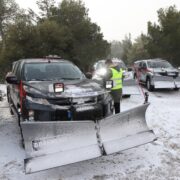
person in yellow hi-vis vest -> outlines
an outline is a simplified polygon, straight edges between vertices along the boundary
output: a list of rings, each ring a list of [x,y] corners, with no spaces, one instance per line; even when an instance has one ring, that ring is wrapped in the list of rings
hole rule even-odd
[[[114,101],[114,104],[115,114],[120,113],[120,104],[122,96],[122,88],[123,84],[122,86],[123,78],[123,71],[121,67],[116,64],[115,65],[111,59],[107,59],[105,63],[107,67],[107,73],[105,77],[105,80],[112,80],[113,82],[113,86],[111,90],[111,94]]]

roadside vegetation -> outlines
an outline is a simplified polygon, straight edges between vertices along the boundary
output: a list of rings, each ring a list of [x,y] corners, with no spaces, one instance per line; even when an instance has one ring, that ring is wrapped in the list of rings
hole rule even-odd
[[[95,61],[109,57],[115,57],[123,59],[125,63],[130,65],[134,61],[140,59],[155,58],[157,57],[166,59],[176,66],[180,66],[180,13],[174,5],[166,9],[159,9],[157,13],[158,17],[158,23],[148,22],[147,25],[148,30],[147,34],[142,34],[133,41],[131,39],[131,34],[127,35],[122,41],[116,41],[108,42],[104,38],[100,28],[97,24],[92,22],[88,15],[88,10],[82,1],[68,0],[62,0],[60,4],[56,4],[54,0],[38,0],[37,5],[39,9],[39,13],[35,12],[31,9],[26,10],[19,8],[18,4],[13,0],[0,0],[0,81],[4,81],[4,75],[8,72],[13,61],[24,58],[32,58],[43,57],[49,55],[58,55],[65,59],[69,59],[79,66],[83,71],[87,71]]]
[[[60,4],[56,5],[54,0],[42,0],[36,1],[40,12],[37,14],[32,9],[26,10],[20,9],[14,0],[0,0],[0,71],[0,79],[2,80],[5,74],[10,68],[11,63],[16,60],[23,58],[30,58],[43,57],[49,55],[58,55],[63,58],[71,60],[76,64],[81,67],[82,70],[87,70],[89,65],[98,59],[107,57],[110,51],[110,44],[104,39],[99,26],[95,23],[91,22],[91,20],[88,16],[88,10],[81,1],[69,0],[63,0]]]
[[[111,42],[111,56],[114,57],[122,58],[127,64],[131,64],[133,62],[137,60],[151,58],[162,58],[166,59],[171,62],[174,66],[180,66],[180,13],[175,6],[170,6],[170,7],[166,9],[162,9],[162,8],[157,11],[158,19],[158,23],[151,22],[147,22],[147,34],[142,34],[138,37],[136,38],[134,42],[132,42],[131,37],[131,35],[126,36],[123,41],[115,41]]]

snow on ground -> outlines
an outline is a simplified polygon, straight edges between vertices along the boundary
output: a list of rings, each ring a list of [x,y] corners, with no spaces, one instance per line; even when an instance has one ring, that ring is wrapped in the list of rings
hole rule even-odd
[[[23,161],[25,154],[21,144],[21,140],[19,129],[16,121],[14,117],[10,115],[6,99],[2,102],[0,102],[0,180],[82,180],[116,180],[123,179],[121,180],[134,179],[136,180],[141,179],[156,179],[154,180],[167,179],[176,180],[180,179],[180,91],[165,90],[167,91],[157,91],[150,94],[149,101],[151,103],[146,113],[146,117],[149,128],[153,129],[158,139],[157,141],[118,153],[112,155],[65,166],[39,172],[27,175],[24,174]],[[135,95],[130,98],[123,99],[122,104],[122,110],[128,109],[143,103],[143,97]]]
[[[5,95],[6,93],[6,85],[4,84],[0,84],[0,89]]]
[[[4,98],[4,96],[5,96],[7,92],[6,93],[7,89],[6,91],[6,85],[4,84],[0,84],[0,92]]]

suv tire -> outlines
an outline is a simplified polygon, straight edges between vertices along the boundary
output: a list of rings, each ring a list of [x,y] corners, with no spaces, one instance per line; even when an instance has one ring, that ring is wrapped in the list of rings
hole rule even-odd
[[[174,88],[174,91],[179,91],[179,88],[175,87],[177,88]]]
[[[151,84],[151,79],[149,78],[147,78],[146,82],[146,86],[148,90],[149,91],[153,91],[154,90],[154,86],[152,85]]]

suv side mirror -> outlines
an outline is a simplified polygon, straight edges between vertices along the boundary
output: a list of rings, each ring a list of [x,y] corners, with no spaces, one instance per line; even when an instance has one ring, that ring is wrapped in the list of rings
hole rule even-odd
[[[11,72],[10,72],[6,75],[6,79],[7,83],[12,84],[19,84],[19,81],[18,81],[16,76]]]

